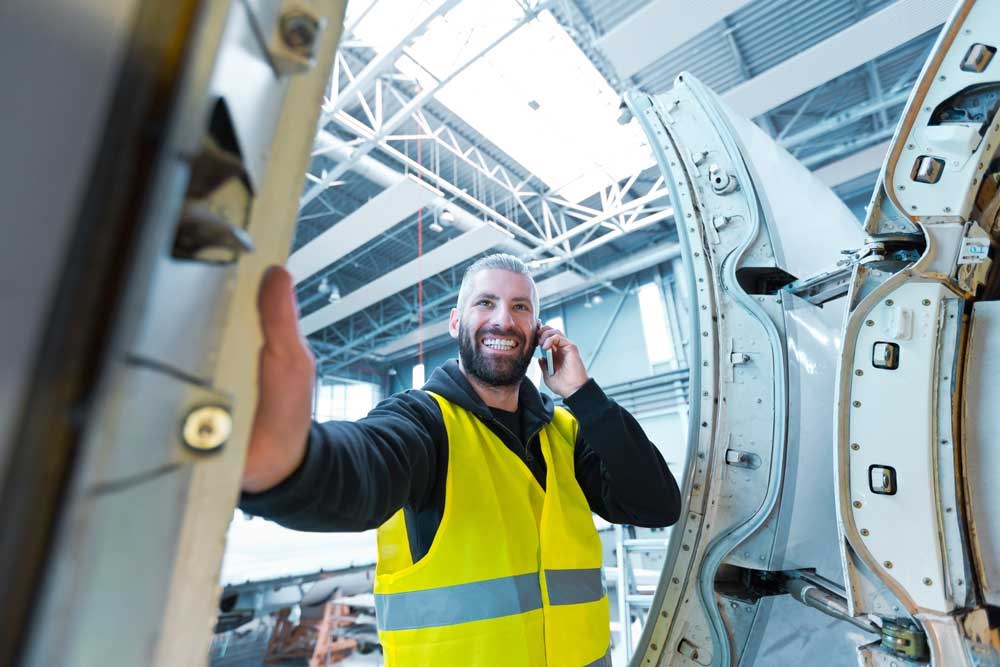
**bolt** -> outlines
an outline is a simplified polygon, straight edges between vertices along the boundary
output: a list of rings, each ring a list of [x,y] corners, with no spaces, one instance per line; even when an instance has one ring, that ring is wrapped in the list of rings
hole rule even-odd
[[[859,377],[864,375],[863,370],[859,369],[858,368],[855,372],[855,375]]]
[[[852,443],[851,445],[851,449],[855,451],[861,450],[860,449],[860,445],[857,443]]]
[[[884,561],[884,563],[883,564],[886,569],[892,569],[893,565],[891,561]]]
[[[280,23],[280,35],[286,46],[297,54],[307,58],[312,58],[321,25],[313,16],[297,11],[283,14]]]
[[[863,528],[860,530],[860,534],[865,537],[869,536],[870,533],[868,529]]]
[[[861,403],[860,401],[853,401],[852,405],[856,408],[860,408],[862,404]]]
[[[925,586],[930,586],[934,583],[933,582],[930,578],[925,578],[922,580]]]
[[[875,324],[873,320],[867,320],[866,322],[866,326],[871,327]]]
[[[892,299],[888,299],[885,301],[885,305],[888,306],[892,306],[894,305],[894,301]]]
[[[854,508],[858,509],[862,507],[862,505],[861,501],[854,501],[853,504]]]
[[[922,305],[926,306],[930,306],[931,305],[931,301],[928,299],[923,299],[922,301]]]
[[[232,417],[227,409],[219,406],[201,406],[190,411],[184,421],[182,429],[182,438],[184,443],[194,449],[201,451],[210,451],[220,448],[228,439],[232,430]]]

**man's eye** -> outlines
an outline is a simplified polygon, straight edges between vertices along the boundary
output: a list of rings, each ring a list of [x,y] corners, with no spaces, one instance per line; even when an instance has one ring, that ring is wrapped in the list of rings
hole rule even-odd
[[[492,304],[489,300],[483,299],[484,300],[480,300],[475,304],[477,305],[484,306],[488,306]]]
[[[514,307],[520,310],[527,311],[528,309],[528,307],[524,304],[519,304]]]

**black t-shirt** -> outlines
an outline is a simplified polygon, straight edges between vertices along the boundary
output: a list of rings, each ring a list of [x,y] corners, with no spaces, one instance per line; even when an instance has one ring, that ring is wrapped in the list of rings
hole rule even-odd
[[[543,489],[545,489],[546,465],[540,450],[540,442],[536,434],[530,434],[525,432],[525,421],[523,417],[523,410],[519,409],[515,413],[491,407],[490,411],[494,418],[505,428],[516,436],[517,440],[523,447],[522,451],[517,451],[507,442],[508,446],[525,463]],[[532,438],[530,442],[525,443],[528,438]]]

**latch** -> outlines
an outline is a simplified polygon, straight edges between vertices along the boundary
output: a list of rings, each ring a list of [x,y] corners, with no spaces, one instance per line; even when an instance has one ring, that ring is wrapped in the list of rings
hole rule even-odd
[[[749,364],[752,360],[751,355],[747,353],[738,351],[735,350],[735,341],[730,337],[730,345],[729,364],[730,376],[729,381],[733,384],[736,380],[736,370],[737,366]]]
[[[726,464],[749,469],[756,469],[760,467],[761,463],[761,458],[756,454],[740,450],[728,449],[726,452]]]

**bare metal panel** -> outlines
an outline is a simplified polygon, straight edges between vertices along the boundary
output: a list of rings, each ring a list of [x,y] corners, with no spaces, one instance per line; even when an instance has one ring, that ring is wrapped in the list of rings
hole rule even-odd
[[[1000,394],[1000,356],[997,349],[1000,338],[1000,302],[979,302],[974,305],[965,375],[965,398],[963,410],[963,445],[965,449],[968,502],[977,552],[981,587],[986,603],[1000,606],[1000,483],[1000,413],[996,408],[997,399]]]

